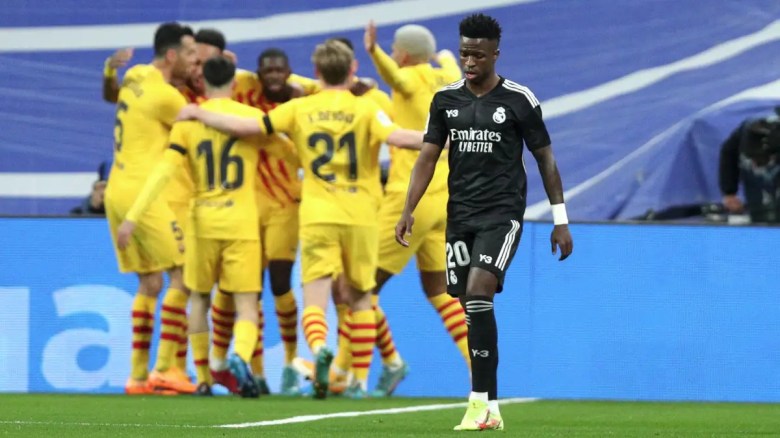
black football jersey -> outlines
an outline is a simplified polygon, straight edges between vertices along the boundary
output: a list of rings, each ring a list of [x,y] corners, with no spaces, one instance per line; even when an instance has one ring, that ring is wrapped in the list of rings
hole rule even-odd
[[[465,86],[465,80],[461,80],[447,86],[436,93],[431,104],[424,141],[444,147],[449,138],[449,165],[450,171],[448,181],[449,194],[448,221],[466,221],[481,220],[498,221],[522,219],[526,207],[527,183],[525,167],[522,156],[523,144],[531,151],[550,145],[550,138],[543,120],[541,108],[537,99],[528,88],[501,77],[496,87],[485,95],[477,97]]]

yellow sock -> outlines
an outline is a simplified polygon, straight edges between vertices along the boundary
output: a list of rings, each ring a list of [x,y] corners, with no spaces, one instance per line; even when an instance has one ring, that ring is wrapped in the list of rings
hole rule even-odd
[[[245,320],[237,320],[234,326],[235,340],[235,352],[241,359],[247,363],[250,363],[253,355],[258,338],[258,327],[253,322]]]
[[[235,307],[232,296],[218,290],[214,296],[211,308],[212,328],[212,342],[211,357],[224,362],[226,361],[228,351],[233,334],[233,326],[235,322]]]
[[[377,325],[376,344],[380,351],[384,364],[397,366],[401,361],[400,356],[396,349],[392,334],[383,311],[378,302],[379,298],[377,295],[373,295],[372,300],[374,308],[376,325]]]
[[[193,357],[195,365],[197,382],[198,384],[205,383],[212,384],[212,380],[209,369],[209,333],[207,332],[190,334],[189,337],[192,347]]]
[[[148,375],[149,357],[149,351],[154,324],[154,317],[157,299],[140,294],[135,295],[132,305],[132,339],[131,362],[131,378],[137,380],[146,380]]]
[[[445,292],[433,297],[428,298],[431,304],[439,314],[443,323],[469,367],[470,365],[470,358],[468,350],[468,326],[466,325],[465,312],[459,300],[451,296]]]
[[[179,345],[177,351],[175,361],[175,366],[180,369],[186,372],[187,368],[188,342],[187,338],[188,336],[188,326],[185,320],[182,331],[183,335],[181,337]]]
[[[373,353],[373,349],[376,342],[376,338],[377,328],[374,310],[352,311],[352,322],[349,327],[351,335],[351,342],[352,362],[351,366],[354,377],[365,389]]]
[[[282,295],[274,297],[277,317],[281,338],[284,345],[285,353],[285,365],[290,365],[297,356],[297,327],[298,313],[296,300],[292,290]]]
[[[259,317],[257,341],[252,354],[251,364],[251,368],[254,376],[259,377],[264,377],[264,325],[264,315],[262,307],[259,308]],[[262,303],[260,303],[261,307]]]
[[[324,310],[323,308],[316,306],[308,306],[303,310],[302,321],[304,335],[311,350],[315,355],[321,347],[325,345],[328,328]]]
[[[173,364],[181,339],[185,335],[182,330],[186,324],[186,307],[188,299],[188,295],[183,291],[173,288],[169,288],[166,292],[162,304],[160,341],[158,347],[155,369],[161,371],[165,371]]]
[[[349,325],[352,321],[351,315],[349,309],[349,305],[345,304],[336,305],[338,321],[338,349],[332,365],[339,371],[346,373],[351,367],[352,355],[350,343],[350,332]]]

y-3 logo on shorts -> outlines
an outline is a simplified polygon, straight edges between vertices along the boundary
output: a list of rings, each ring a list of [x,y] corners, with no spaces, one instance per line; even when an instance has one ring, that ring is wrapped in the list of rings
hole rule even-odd
[[[484,262],[488,264],[491,264],[493,260],[491,256],[480,254],[479,256],[479,260],[480,262]]]
[[[483,358],[487,358],[489,355],[489,351],[487,350],[480,350],[472,349],[472,355],[475,357],[479,356],[479,357]]]
[[[446,110],[446,114],[448,118],[451,118],[458,117],[458,109],[453,109],[451,110]]]

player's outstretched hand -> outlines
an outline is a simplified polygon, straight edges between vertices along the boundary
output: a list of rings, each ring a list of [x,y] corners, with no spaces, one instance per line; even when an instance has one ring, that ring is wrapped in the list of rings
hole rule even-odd
[[[108,64],[111,68],[116,69],[123,67],[131,60],[134,52],[134,48],[124,48],[122,49],[118,49],[115,53],[110,56]]]
[[[133,222],[125,220],[120,225],[117,231],[117,245],[121,251],[123,250],[129,245],[130,239],[134,231],[136,224]]]
[[[182,108],[178,115],[176,120],[178,121],[195,120],[197,117],[197,112],[199,111],[199,107],[195,104],[189,104]]]
[[[551,235],[552,253],[554,256],[557,252],[557,248],[560,248],[560,256],[559,261],[565,260],[573,251],[573,241],[568,226],[569,225],[555,225]]]
[[[412,232],[412,228],[414,223],[414,219],[412,215],[404,213],[396,226],[395,230],[395,234],[396,240],[399,244],[405,247],[409,247],[409,243],[406,239],[407,235],[411,236]]]
[[[364,46],[367,52],[373,53],[377,38],[376,30],[376,26],[373,20],[370,20],[365,29],[364,38]]]

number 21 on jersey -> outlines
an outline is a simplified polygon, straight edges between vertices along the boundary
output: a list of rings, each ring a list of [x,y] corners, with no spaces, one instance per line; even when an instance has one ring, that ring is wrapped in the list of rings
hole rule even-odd
[[[352,182],[358,180],[358,173],[357,154],[355,136],[354,132],[349,132],[336,139],[329,133],[321,132],[317,132],[309,136],[308,145],[312,150],[321,154],[311,161],[311,170],[314,175],[327,182],[332,182],[336,181],[336,176],[334,172],[326,172],[323,167],[328,166],[333,160],[335,154],[341,153],[345,148],[348,156],[348,181]]]

